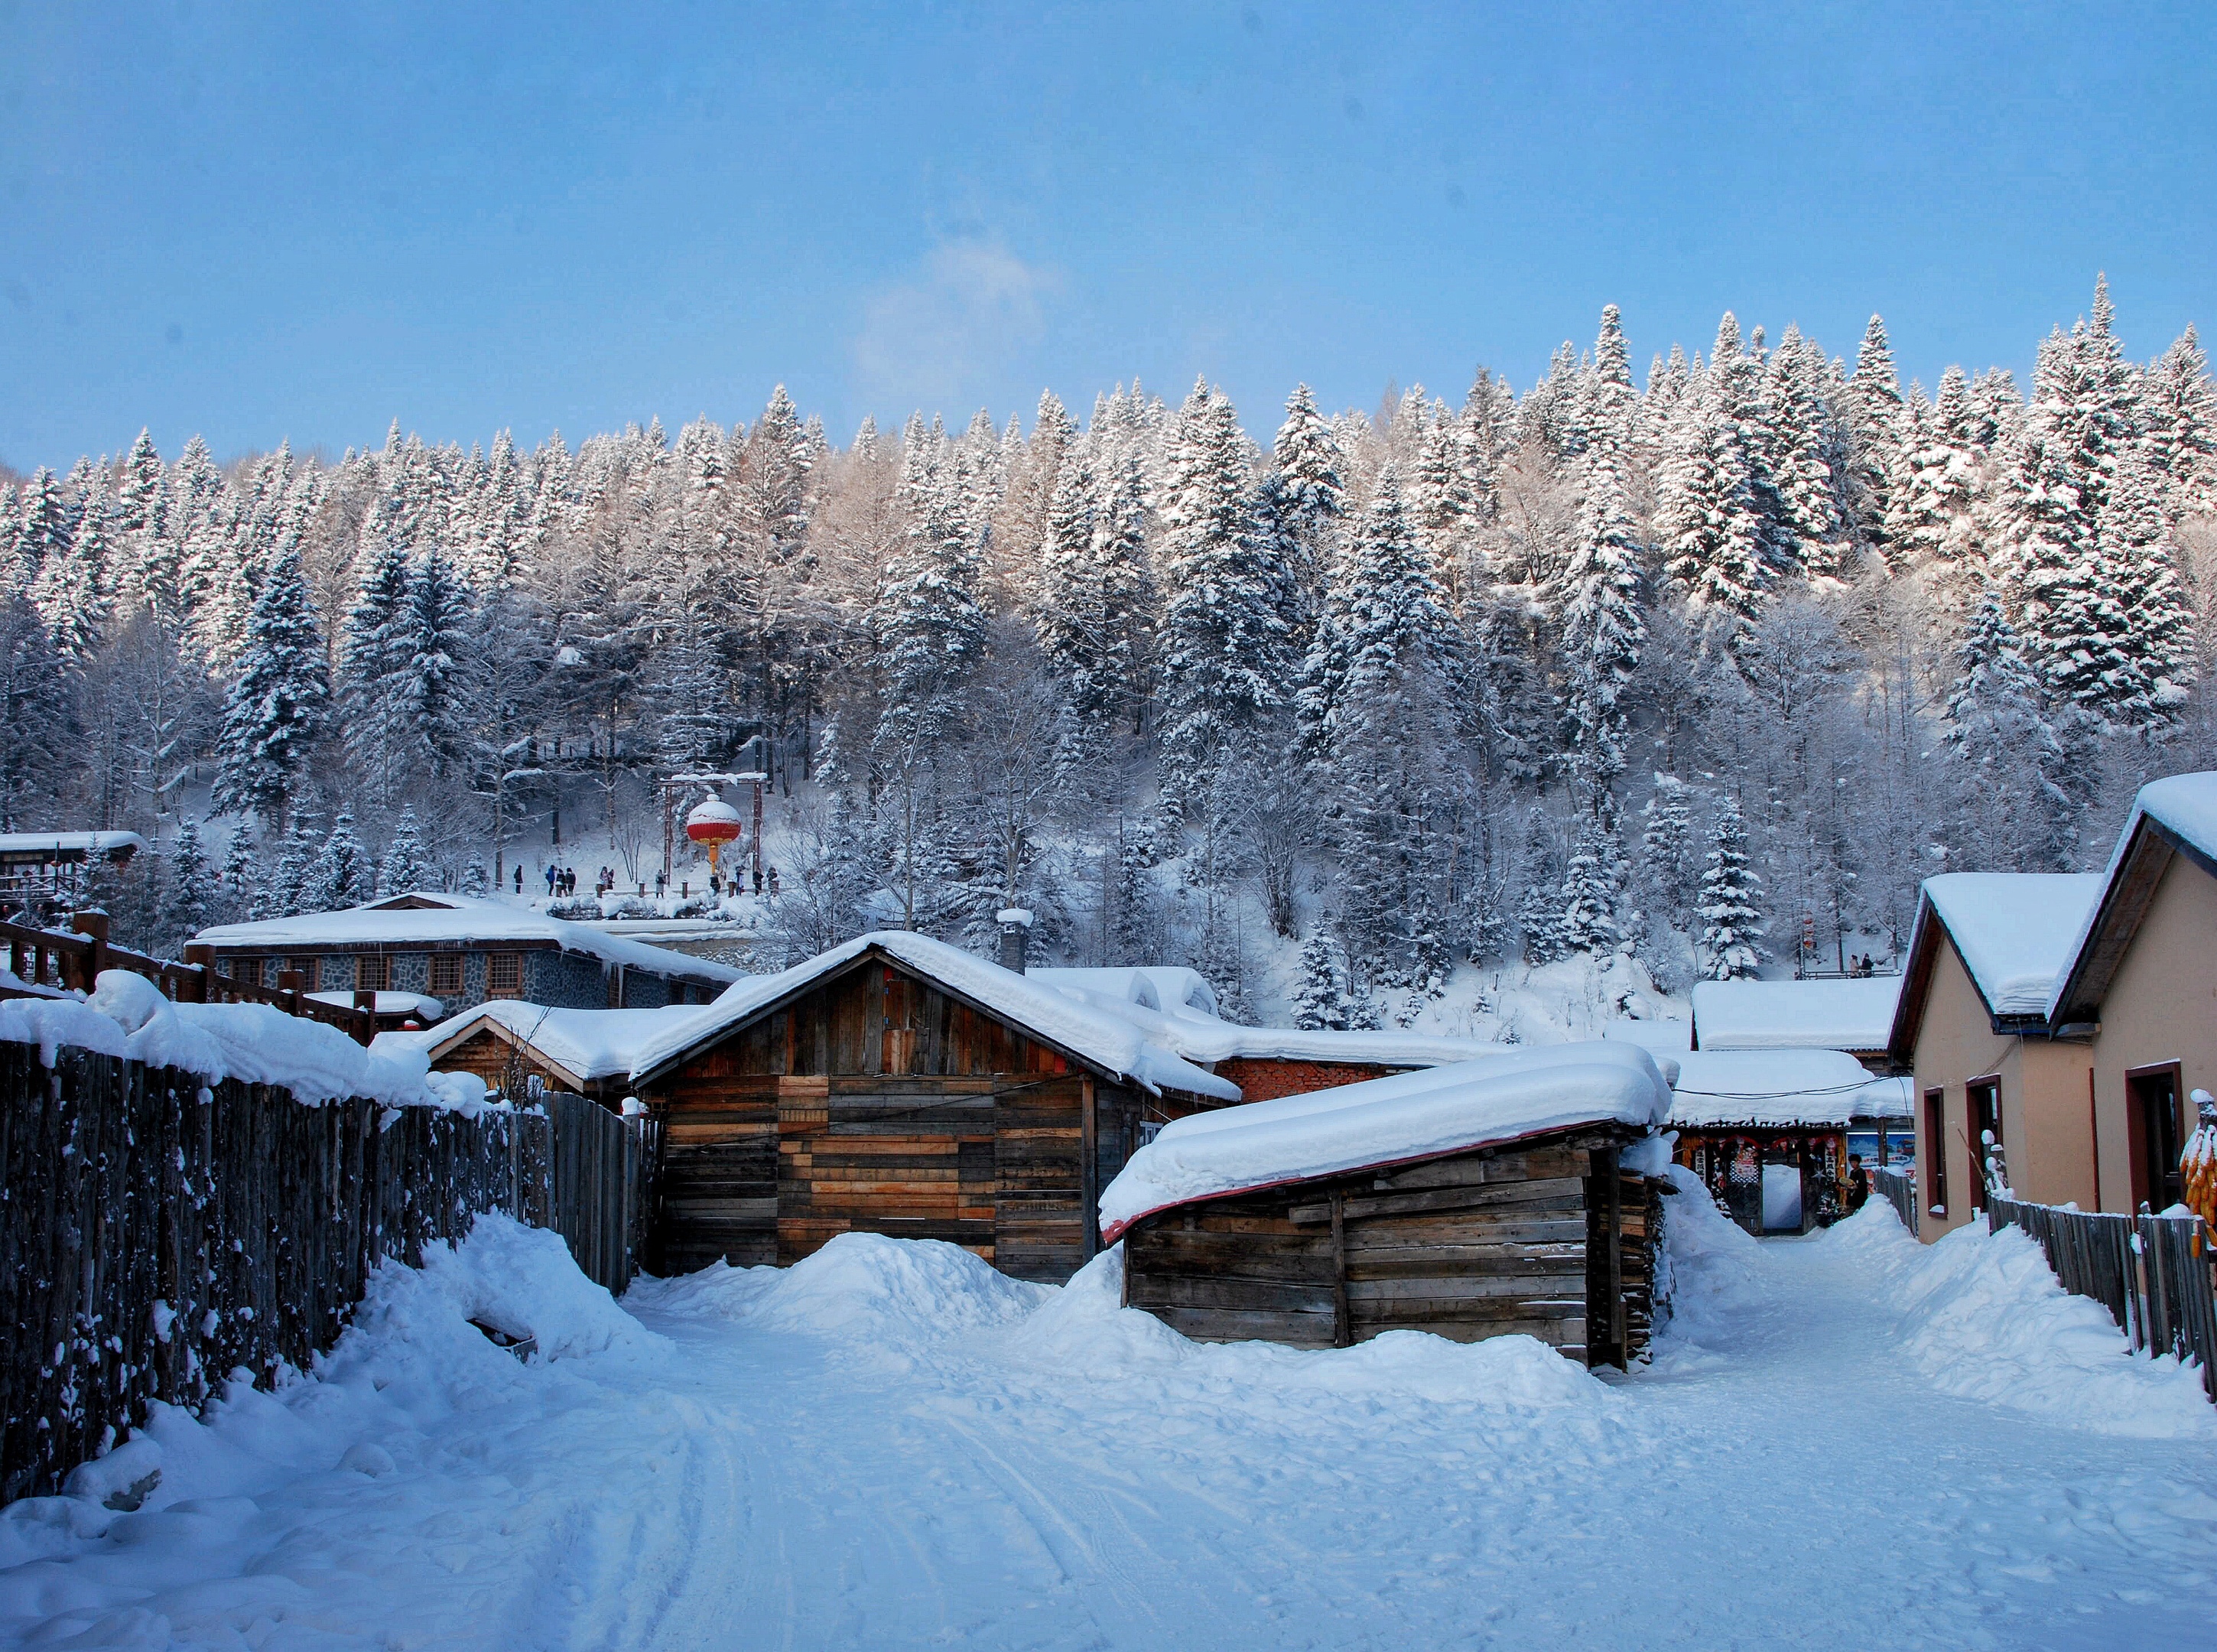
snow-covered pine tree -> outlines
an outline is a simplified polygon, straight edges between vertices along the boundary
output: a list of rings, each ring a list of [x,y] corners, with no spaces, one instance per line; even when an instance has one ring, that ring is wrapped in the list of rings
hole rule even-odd
[[[1158,635],[1158,749],[1164,807],[1189,823],[1195,820],[1222,766],[1282,708],[1290,670],[1291,634],[1284,616],[1289,608],[1292,573],[1274,546],[1257,547],[1250,532],[1247,448],[1229,399],[1198,381],[1179,413],[1161,510],[1166,529],[1160,583],[1164,597]]]
[[[1561,913],[1557,932],[1559,946],[1566,952],[1604,953],[1614,950],[1624,937],[1616,913],[1622,895],[1622,857],[1612,832],[1603,822],[1589,814],[1583,817],[1560,889]]]
[[[1698,944],[1705,978],[1719,981],[1755,977],[1760,961],[1759,942],[1765,930],[1757,902],[1762,883],[1751,868],[1745,828],[1738,801],[1727,794],[1719,801],[1711,848],[1701,882],[1697,913],[1702,925]]]
[[[300,898],[302,911],[312,913],[338,911],[361,905],[371,899],[374,889],[374,867],[355,831],[352,814],[342,809],[327,839],[302,878]]]
[[[58,561],[67,555],[71,543],[71,512],[62,482],[50,467],[40,466],[24,485],[17,509],[15,529],[9,566],[0,573],[0,598],[32,589],[49,560]]]
[[[218,920],[219,899],[196,823],[188,817],[182,821],[167,857],[167,873],[157,920],[157,949],[165,956],[181,956],[183,944]]]
[[[1561,956],[1562,884],[1565,868],[1553,832],[1541,806],[1535,802],[1528,813],[1519,869],[1524,887],[1516,908],[1522,956],[1527,964],[1544,965]]]
[[[407,768],[406,706],[401,696],[409,653],[407,636],[411,577],[408,553],[396,541],[387,541],[369,562],[356,597],[342,624],[339,701],[349,754],[368,780],[369,796],[380,801],[393,796]]]
[[[2059,846],[2075,842],[2080,805],[2066,784],[2065,749],[2042,707],[2041,684],[1997,596],[1989,590],[1973,606],[1956,648],[1956,676],[1947,702],[1946,743],[1966,764],[1953,789],[1957,810],[1991,862],[2028,869],[2066,869],[2055,860]]]
[[[43,621],[23,596],[0,597],[0,832],[15,832],[55,825],[61,782],[72,765],[71,751],[77,732],[76,678],[55,652]]]
[[[317,860],[319,847],[312,821],[303,814],[295,814],[278,845],[275,863],[258,891],[254,915],[257,919],[295,915],[315,909],[306,904],[310,870]]]
[[[266,873],[246,823],[243,820],[233,826],[213,899],[213,922],[240,922],[265,914],[263,898]]]
[[[426,766],[432,780],[442,780],[459,764],[465,751],[472,634],[468,589],[435,547],[422,554],[412,569],[394,661],[411,764]]]
[[[1644,822],[1640,848],[1640,869],[1643,896],[1653,915],[1671,929],[1690,931],[1700,882],[1695,855],[1690,789],[1676,776],[1656,774],[1652,792],[1642,812]]]
[[[1792,558],[1813,577],[1832,577],[1842,572],[1845,522],[1840,473],[1844,446],[1827,398],[1828,364],[1823,351],[1791,325],[1768,363],[1767,399],[1775,428],[1773,467],[1780,512],[1779,530],[1793,542]]]
[[[1728,643],[1761,610],[1772,579],[1752,473],[1737,421],[1718,405],[1711,375],[1706,374],[1684,398],[1664,439],[1665,455],[1657,485],[1655,527],[1664,571],[1707,627]]]
[[[926,441],[911,441],[904,455],[902,488],[903,536],[879,584],[873,618],[884,685],[880,733],[905,739],[950,727],[959,709],[957,691],[982,659],[986,620],[979,590],[981,565],[964,523],[961,504]]]
[[[217,747],[219,766],[213,795],[216,807],[226,813],[254,814],[272,823],[283,820],[308,754],[329,729],[330,699],[322,648],[298,550],[287,550],[271,568],[254,603],[238,675],[229,693]]]
[[[2140,384],[2142,421],[2150,462],[2165,480],[2165,512],[2172,521],[2189,514],[2217,512],[2217,389],[2213,389],[2207,356],[2190,323],[2181,336],[2142,374]]]
[[[1883,319],[1872,315],[1857,352],[1856,368],[1847,384],[1842,411],[1848,442],[1847,509],[1850,524],[1866,545],[1880,545],[1889,504],[1887,481],[1898,466],[1899,420],[1904,400]]]
[[[1628,721],[1623,697],[1637,668],[1646,631],[1642,614],[1643,554],[1627,496],[1621,418],[1596,423],[1582,461],[1578,509],[1563,581],[1562,635],[1565,724],[1572,767],[1583,792],[1582,805],[1596,820],[1613,820],[1609,792],[1624,770]]]
[[[1349,1025],[1349,1005],[1343,956],[1324,925],[1318,924],[1304,944],[1300,960],[1301,979],[1294,999],[1294,1025],[1302,1030],[1344,1030]]]
[[[110,528],[113,504],[102,486],[89,492],[69,536],[58,551],[48,552],[30,586],[31,599],[46,624],[57,652],[73,665],[82,665],[92,658],[108,626],[114,599],[109,580],[114,550]]]
[[[378,871],[375,893],[380,897],[403,894],[417,890],[435,888],[440,880],[422,841],[418,819],[412,806],[403,808]]]

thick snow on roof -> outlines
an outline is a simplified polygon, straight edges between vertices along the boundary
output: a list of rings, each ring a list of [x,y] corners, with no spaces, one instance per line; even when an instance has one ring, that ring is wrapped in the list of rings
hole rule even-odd
[[[428,1020],[435,1020],[446,1013],[443,1000],[431,995],[401,991],[380,990],[375,993],[374,1013],[380,1016],[416,1014]],[[355,995],[350,991],[337,990],[306,993],[306,999],[334,1006],[352,1007]]]
[[[442,1047],[467,1037],[489,1023],[505,1029],[581,1080],[590,1080],[627,1075],[645,1043],[702,1016],[701,1005],[590,1010],[552,1008],[521,1000],[492,1000],[433,1029],[380,1033],[372,1048],[375,1050],[414,1049],[429,1056]]]
[[[1169,1015],[1197,1015],[1213,1021],[1218,1018],[1213,991],[1200,972],[1183,967],[1147,966],[1092,968],[1041,968],[1028,970],[1028,978],[1093,997],[1119,999]]]
[[[0,833],[0,855],[47,851],[95,854],[107,854],[123,848],[142,852],[148,845],[139,833],[123,831]]]
[[[1855,1117],[1868,1118],[1913,1118],[1913,1080],[1907,1075],[1871,1078],[1858,1094],[1854,1105]]]
[[[1209,1065],[1235,1059],[1310,1061],[1407,1067],[1432,1067],[1500,1055],[1515,1048],[1480,1039],[1398,1031],[1358,1031],[1245,1026],[1224,1021],[1186,1003],[1162,1011],[1147,1006],[1146,1001],[1057,980],[1059,989],[1077,1001],[1131,1023],[1145,1037],[1186,1061]],[[1161,975],[1183,971],[1033,971],[1026,979],[1039,981],[1079,976],[1135,974]]]
[[[1702,1050],[1805,1049],[1873,1051],[1887,1047],[1901,983],[1899,975],[1844,980],[1701,981],[1694,987],[1691,997],[1693,1026]]]
[[[1227,1100],[1238,1100],[1238,1089],[1146,1039],[1128,1018],[949,944],[908,931],[879,931],[863,934],[775,975],[742,979],[707,1007],[642,1043],[634,1054],[630,1074],[636,1079],[861,955],[874,944],[919,974],[1115,1074],[1156,1092],[1167,1088]]]
[[[128,971],[102,971],[91,997],[84,1001],[0,1000],[0,1041],[37,1043],[48,1067],[61,1045],[83,1048],[157,1067],[182,1068],[214,1082],[228,1078],[284,1086],[300,1102],[313,1104],[358,1096],[392,1104],[469,1109],[483,1104],[485,1086],[472,1074],[430,1074],[423,1054],[403,1048],[369,1051],[334,1027],[287,1014],[271,1005],[173,1004],[146,978]]]
[[[1643,1129],[1661,1123],[1670,1109],[1670,1090],[1654,1059],[1636,1045],[1595,1041],[1574,1044],[1520,1047],[1495,1059],[1440,1067],[1205,1113],[1172,1123],[1134,1155],[1103,1193],[1099,1209],[1105,1237],[1112,1241],[1142,1216],[1189,1202],[1352,1170],[1450,1153],[1610,1120]]]
[[[2217,860],[2217,772],[2202,771],[2163,777],[2142,786],[2115,844],[2109,863],[2097,882],[2104,892],[2122,869],[2127,850],[2142,820],[2151,818],[2208,857]],[[2041,1007],[2051,1019],[2063,1008],[2060,999],[2068,985],[2072,968],[2090,937],[2103,905],[2099,892],[2088,904],[2056,973],[2047,1002]]]
[[[2104,881],[2101,874],[1956,873],[1933,876],[1923,884],[1924,896],[1946,927],[1992,1012],[1998,1015],[2045,1015],[2058,980],[2068,964]]]
[[[201,931],[196,939],[219,946],[310,950],[319,945],[377,944],[395,948],[443,943],[549,942],[630,968],[730,982],[744,980],[743,972],[727,965],[611,936],[586,925],[547,917],[541,913],[496,900],[454,894],[418,893],[411,898],[433,904],[395,910],[372,904],[345,910],[212,927]]]
[[[1606,1041],[1633,1043],[1657,1054],[1676,1057],[1690,1049],[1690,1023],[1683,1019],[1627,1019],[1614,1020],[1605,1024],[1602,1035]]]
[[[1837,1049],[1807,1049],[1712,1050],[1706,1049],[1682,1055],[1670,1121],[1673,1126],[1695,1128],[1734,1125],[1843,1125],[1865,1112],[1861,1098],[1873,1080],[1856,1058]]]

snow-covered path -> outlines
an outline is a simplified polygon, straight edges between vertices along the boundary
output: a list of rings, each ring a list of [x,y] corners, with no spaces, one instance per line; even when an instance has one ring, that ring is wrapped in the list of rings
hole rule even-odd
[[[0,1544],[0,1625],[40,1644],[645,1648],[1139,1647],[2078,1647],[2202,1643],[2217,1611],[2217,1440],[2129,1439],[1946,1394],[1905,1346],[1900,1314],[1874,1285],[1880,1252],[1825,1239],[1725,1259],[1657,1367],[1603,1388],[1531,1343],[1460,1349],[1402,1336],[1337,1355],[1195,1347],[1104,1302],[1092,1279],[1056,1296],[886,1245],[808,1278],[728,1272],[636,1289],[627,1305],[670,1346],[633,1346],[525,1370],[464,1345],[336,1363],[329,1381],[241,1401],[215,1428],[158,1427],[173,1479],[208,1492],[90,1531],[82,1499],[10,1511]],[[421,1305],[386,1328],[429,1340]],[[936,1336],[951,1305],[969,1327]]]

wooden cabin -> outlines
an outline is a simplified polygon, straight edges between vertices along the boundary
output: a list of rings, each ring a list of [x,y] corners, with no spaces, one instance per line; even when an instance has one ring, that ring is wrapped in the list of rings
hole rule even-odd
[[[1680,1054],[1670,1125],[1677,1135],[1676,1160],[1695,1172],[1725,1212],[1751,1234],[1805,1234],[1846,1215],[1850,1134],[1880,1116],[1873,1110],[1898,1105],[1899,1081],[1872,1077],[1851,1052],[1782,1046],[1724,1050],[1699,1049]]]
[[[1669,1092],[1650,1056],[1634,1046],[1591,1043],[1349,1086],[1343,1108],[1315,1111],[1313,1101],[1236,1108],[1167,1130],[1131,1167],[1104,1206],[1111,1236],[1123,1241],[1124,1300],[1196,1340],[1263,1340],[1303,1348],[1348,1346],[1393,1329],[1422,1329],[1460,1342],[1528,1333],[1584,1364],[1623,1366],[1645,1352],[1654,1323],[1655,1252],[1667,1181],[1627,1168],[1623,1157],[1667,1112]],[[1321,1155],[1321,1166],[1285,1172]]]
[[[1140,1143],[1144,1127],[1239,1098],[1235,1087],[1146,1041],[1132,1025],[960,950],[913,934],[880,932],[844,944],[781,974],[747,983],[636,1057],[632,1087],[664,1122],[664,1160],[652,1265],[664,1273],[693,1270],[720,1258],[735,1265],[791,1265],[843,1232],[859,1231],[958,1243],[1017,1278],[1064,1281],[1099,1248],[1095,1200]]]

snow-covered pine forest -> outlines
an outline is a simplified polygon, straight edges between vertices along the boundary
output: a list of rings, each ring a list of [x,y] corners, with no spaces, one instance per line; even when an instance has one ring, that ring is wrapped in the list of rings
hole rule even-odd
[[[2094,864],[2140,777],[2217,764],[2208,672],[2217,585],[2217,401],[2192,331],[2142,364],[2127,356],[2101,287],[2088,316],[2041,343],[2029,393],[1998,368],[1903,386],[1877,317],[1848,356],[1725,316],[1706,351],[1670,347],[1638,381],[1615,308],[1523,393],[1482,368],[1457,403],[1414,387],[1365,411],[1325,412],[1300,387],[1281,409],[1240,411],[1204,382],[1174,406],[1133,385],[1096,396],[1082,423],[1051,393],[1030,418],[862,427],[841,448],[780,389],[751,426],[649,424],[569,444],[432,447],[401,432],[334,461],[279,450],[220,466],[198,438],[166,459],[143,434],[127,454],[0,480],[1,828],[132,827],[157,845],[157,865],[119,894],[118,937],[168,950],[208,920],[320,908],[426,883],[470,890],[553,857],[651,882],[661,859],[660,775],[761,762],[773,773],[777,932],[796,954],[889,923],[985,945],[996,909],[1032,907],[1047,949],[1075,962],[1189,962],[1240,1008],[1259,949],[1301,952],[1303,1019],[1331,1025],[1436,994],[1454,966],[1632,947],[1663,987],[1906,931],[1920,878],[1943,869],[2062,869]]]

